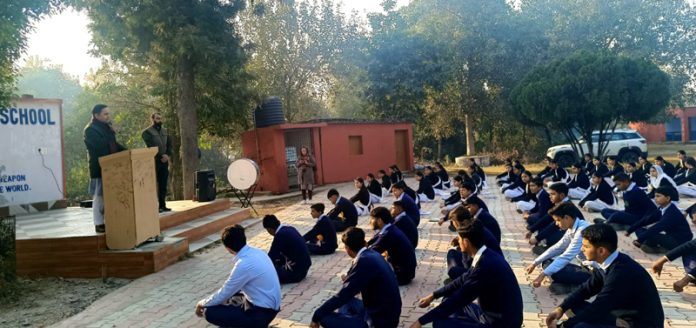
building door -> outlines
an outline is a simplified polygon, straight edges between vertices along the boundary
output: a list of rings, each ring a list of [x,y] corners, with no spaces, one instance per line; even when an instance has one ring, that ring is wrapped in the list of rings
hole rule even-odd
[[[399,168],[404,170],[408,170],[411,166],[409,162],[409,155],[410,149],[408,139],[408,130],[395,130],[395,142],[396,160],[396,164]]]
[[[696,141],[696,117],[689,117],[689,140],[692,141]]]
[[[305,129],[293,129],[285,130],[285,149],[289,188],[294,189],[299,188],[297,177],[298,173],[295,164],[299,156],[301,147],[306,145],[309,149],[310,154],[314,155],[311,134],[311,130],[307,128]]]
[[[665,123],[665,127],[666,141],[673,141],[682,142],[682,126],[680,118],[673,118]]]

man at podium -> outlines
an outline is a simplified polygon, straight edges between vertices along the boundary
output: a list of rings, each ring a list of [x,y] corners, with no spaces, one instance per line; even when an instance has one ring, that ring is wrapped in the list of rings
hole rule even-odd
[[[155,168],[156,174],[159,209],[159,213],[171,211],[166,205],[165,200],[167,192],[167,186],[169,171],[169,163],[172,152],[171,140],[168,135],[168,131],[162,125],[162,118],[160,113],[154,113],[151,115],[152,125],[142,132],[142,137],[147,147],[158,147],[158,152],[155,158]]]
[[[93,107],[91,122],[84,128],[84,142],[88,151],[90,175],[91,179],[88,192],[93,196],[93,217],[96,233],[105,233],[104,216],[104,205],[102,183],[102,175],[99,157],[106,156],[127,149],[116,141],[116,134],[111,125],[110,114],[109,108],[103,104],[98,104]]]

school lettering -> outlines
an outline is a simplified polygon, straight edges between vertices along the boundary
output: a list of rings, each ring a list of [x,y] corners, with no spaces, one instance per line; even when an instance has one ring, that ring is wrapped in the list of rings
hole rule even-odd
[[[0,108],[0,125],[55,125],[56,123],[52,117],[50,109],[18,108]]]

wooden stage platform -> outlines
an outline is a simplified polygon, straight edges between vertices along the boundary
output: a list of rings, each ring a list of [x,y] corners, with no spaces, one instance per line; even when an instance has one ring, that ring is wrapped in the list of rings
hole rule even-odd
[[[160,228],[165,237],[163,242],[148,242],[132,250],[113,251],[106,249],[106,235],[95,233],[92,218],[92,209],[71,207],[64,209],[41,212],[17,217],[16,232],[17,273],[22,276],[53,276],[78,278],[116,277],[135,278],[159,271],[175,262],[182,256],[219,240],[219,231],[226,226],[242,222],[250,217],[249,209],[232,208],[230,199],[220,199],[212,202],[202,203],[187,201],[173,201],[166,204],[174,210],[160,215]]]

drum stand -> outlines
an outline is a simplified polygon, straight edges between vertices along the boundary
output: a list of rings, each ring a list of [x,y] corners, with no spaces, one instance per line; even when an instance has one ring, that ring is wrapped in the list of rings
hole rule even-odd
[[[233,187],[232,186],[232,190],[235,195],[240,202],[242,208],[246,208],[249,207],[254,211],[257,216],[259,214],[258,213],[251,203],[251,199],[253,198],[257,184],[255,184],[246,190],[247,191],[237,189]]]

